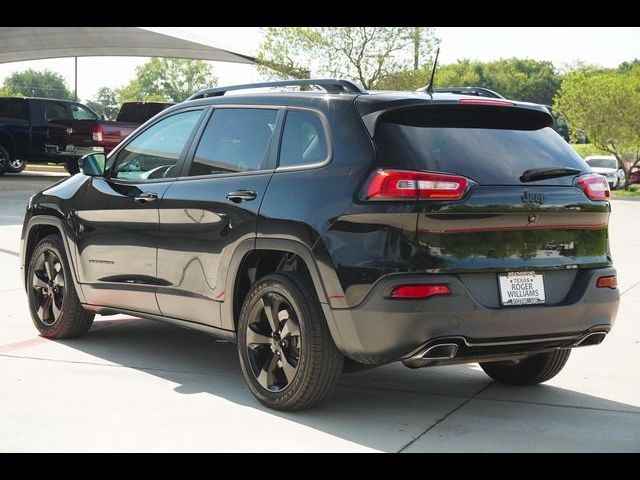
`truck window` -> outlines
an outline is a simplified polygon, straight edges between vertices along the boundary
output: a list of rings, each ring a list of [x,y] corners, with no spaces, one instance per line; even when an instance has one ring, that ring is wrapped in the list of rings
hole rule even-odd
[[[71,112],[73,116],[73,119],[78,120],[99,120],[99,117],[87,108],[80,105],[71,104]]]
[[[23,99],[5,98],[0,98],[0,117],[18,119],[27,119],[26,103]]]

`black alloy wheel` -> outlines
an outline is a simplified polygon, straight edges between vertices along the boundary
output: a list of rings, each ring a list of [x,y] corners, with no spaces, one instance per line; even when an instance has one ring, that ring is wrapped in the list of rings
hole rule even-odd
[[[60,319],[64,303],[66,288],[65,279],[62,262],[53,250],[45,249],[36,260],[31,280],[36,311],[37,316],[44,325],[50,326]]]
[[[331,393],[343,368],[344,357],[334,344],[313,284],[306,276],[298,272],[281,272],[265,276],[254,284],[244,300],[238,323],[238,349],[243,375],[248,386],[256,398],[265,405],[271,408],[288,411],[304,409],[318,404]]]
[[[261,386],[272,392],[279,392],[285,389],[293,380],[296,376],[300,359],[301,349],[299,320],[294,310],[285,298],[277,293],[267,293],[254,305],[249,315],[249,322],[245,342],[251,371]]]

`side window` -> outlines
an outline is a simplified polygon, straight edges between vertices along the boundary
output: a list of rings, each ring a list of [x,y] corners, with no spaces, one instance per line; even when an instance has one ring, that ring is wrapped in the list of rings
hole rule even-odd
[[[71,118],[65,104],[61,103],[47,101],[45,104],[45,120],[64,119],[71,119]]]
[[[192,110],[167,117],[144,131],[123,148],[118,154],[112,176],[114,178],[136,181],[140,181],[164,178],[172,178],[178,175],[176,165],[182,152],[186,145],[189,138],[202,114],[202,110]]]
[[[71,104],[70,106],[73,118],[77,120],[96,120],[99,118],[95,114],[83,106]]]
[[[278,111],[274,109],[231,109],[221,108],[215,110],[204,131],[198,146],[189,172],[189,176],[195,176],[250,171],[261,169],[267,157],[270,143],[275,126]]]
[[[26,105],[26,101],[22,99],[0,98],[0,117],[10,118],[17,119],[27,119]]]
[[[290,110],[287,113],[280,150],[279,161],[279,167],[287,167],[304,165],[318,163],[327,159],[328,155],[328,147],[326,134],[319,116],[311,112]]]

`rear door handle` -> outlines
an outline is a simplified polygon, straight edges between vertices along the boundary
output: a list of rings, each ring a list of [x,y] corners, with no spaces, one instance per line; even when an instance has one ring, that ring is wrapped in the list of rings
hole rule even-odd
[[[251,201],[257,198],[257,194],[255,191],[251,190],[239,189],[241,190],[234,191],[227,194],[227,199],[235,203],[240,203],[244,201]]]
[[[135,196],[135,201],[142,204],[152,202],[158,200],[158,196],[156,193],[150,192],[145,192]]]

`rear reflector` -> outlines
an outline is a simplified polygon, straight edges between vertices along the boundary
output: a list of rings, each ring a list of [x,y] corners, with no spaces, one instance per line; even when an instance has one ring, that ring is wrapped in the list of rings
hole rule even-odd
[[[425,299],[433,296],[446,295],[451,295],[451,290],[447,285],[429,284],[417,285],[403,285],[395,287],[392,291],[390,297],[392,299]]]
[[[610,192],[609,185],[605,177],[596,173],[580,176],[577,182],[579,187],[583,190],[588,198],[592,200],[608,200],[610,196]]]
[[[617,287],[617,276],[602,276],[604,277],[599,277],[596,282],[596,287],[599,288],[605,288],[616,289]]]
[[[460,104],[482,105],[489,106],[516,106],[513,102],[502,100],[480,99],[461,99],[457,102]]]
[[[409,199],[456,200],[463,197],[469,186],[469,180],[461,176],[447,174],[397,170],[377,170],[371,177],[368,183],[366,191],[366,198],[370,200],[386,200]]]

